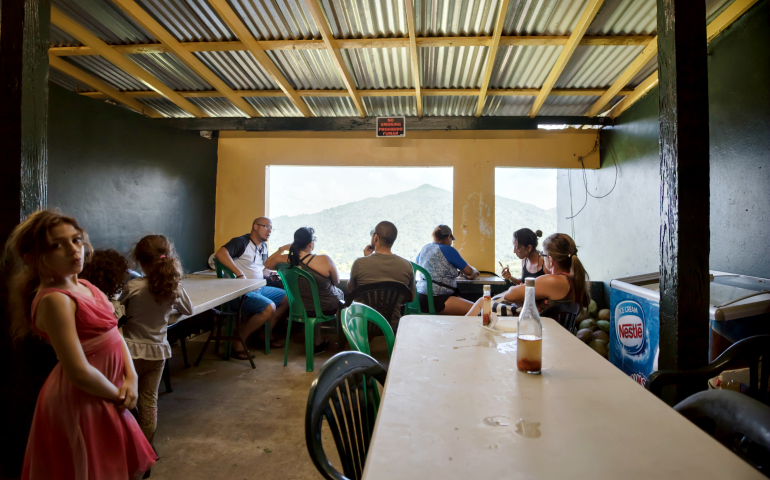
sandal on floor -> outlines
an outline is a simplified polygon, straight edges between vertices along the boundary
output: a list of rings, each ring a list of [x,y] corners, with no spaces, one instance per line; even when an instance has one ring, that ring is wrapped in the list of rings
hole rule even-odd
[[[245,350],[237,351],[233,350],[231,354],[231,358],[234,358],[240,360],[247,360],[255,358],[255,355],[250,353],[248,355]]]
[[[324,340],[322,343],[314,346],[314,356],[317,355],[321,354],[323,352],[329,347],[330,343],[328,340]]]

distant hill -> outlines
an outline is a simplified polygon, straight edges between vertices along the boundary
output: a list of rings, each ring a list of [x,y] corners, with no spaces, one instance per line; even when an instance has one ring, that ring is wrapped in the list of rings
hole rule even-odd
[[[446,224],[452,226],[452,192],[426,184],[412,190],[378,198],[369,198],[328,209],[312,214],[271,218],[275,229],[269,245],[273,248],[292,242],[295,229],[304,226],[314,227],[317,239],[316,251],[331,255],[341,272],[348,272],[353,261],[361,255],[363,249],[370,239],[369,233],[379,221],[388,220],[396,224],[400,231],[393,251],[403,257],[413,260],[425,244],[431,242],[431,233],[437,224]],[[499,260],[515,269],[520,262],[513,262],[512,231],[527,226],[534,230],[540,228],[546,235],[556,231],[556,209],[542,210],[536,206],[496,196],[496,230],[501,233],[496,236],[496,252]]]

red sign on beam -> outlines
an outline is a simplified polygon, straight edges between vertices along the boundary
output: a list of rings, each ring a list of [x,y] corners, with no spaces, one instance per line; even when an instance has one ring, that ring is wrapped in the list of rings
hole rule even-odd
[[[377,117],[376,126],[377,124],[377,137],[405,137],[405,117]]]

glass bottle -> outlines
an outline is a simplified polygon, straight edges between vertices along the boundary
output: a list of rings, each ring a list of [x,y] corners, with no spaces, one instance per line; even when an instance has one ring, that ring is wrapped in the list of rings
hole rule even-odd
[[[536,307],[535,290],[535,278],[527,278],[525,282],[525,300],[518,319],[517,330],[517,369],[523,372],[533,374],[540,374],[542,363],[542,325],[539,313]]]
[[[482,308],[483,326],[490,326],[491,300],[491,285],[483,285],[483,303]]]

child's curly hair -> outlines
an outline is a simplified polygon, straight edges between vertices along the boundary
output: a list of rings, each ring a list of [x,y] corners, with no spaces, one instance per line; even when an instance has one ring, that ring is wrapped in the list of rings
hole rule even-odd
[[[128,262],[124,256],[114,249],[100,249],[94,251],[90,262],[85,265],[79,277],[87,280],[103,292],[109,298],[113,298],[120,293],[129,276],[128,269],[129,267]]]
[[[165,301],[174,301],[179,297],[181,288],[181,281],[183,277],[183,272],[181,264],[177,257],[172,243],[163,235],[148,235],[141,239],[133,249],[133,259],[139,263],[148,281],[150,292],[154,294],[156,300],[159,304]]]

